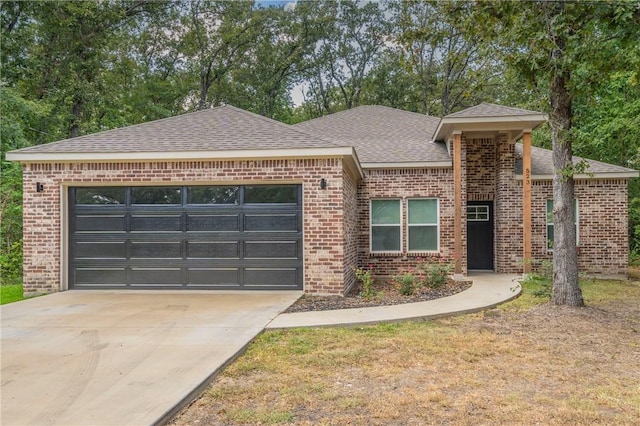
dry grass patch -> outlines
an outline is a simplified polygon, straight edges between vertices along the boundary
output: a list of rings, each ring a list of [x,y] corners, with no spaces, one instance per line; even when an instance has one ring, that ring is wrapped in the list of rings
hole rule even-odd
[[[174,420],[174,425],[281,424],[312,425],[359,424],[400,425],[446,424],[465,425],[488,424],[543,424],[548,425],[637,424],[640,412],[640,284],[621,281],[591,281],[583,285],[588,307],[579,309],[552,307],[535,298],[513,301],[514,305],[466,316],[430,321],[348,328],[301,329],[264,333],[252,343],[247,352],[220,375],[204,394]],[[530,297],[530,289],[525,289],[525,298]]]

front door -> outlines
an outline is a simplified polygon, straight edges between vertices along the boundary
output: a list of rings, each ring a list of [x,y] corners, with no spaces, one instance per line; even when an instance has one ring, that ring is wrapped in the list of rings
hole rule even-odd
[[[467,255],[468,269],[473,270],[494,270],[494,232],[493,201],[473,202],[468,202],[466,214],[467,218]]]

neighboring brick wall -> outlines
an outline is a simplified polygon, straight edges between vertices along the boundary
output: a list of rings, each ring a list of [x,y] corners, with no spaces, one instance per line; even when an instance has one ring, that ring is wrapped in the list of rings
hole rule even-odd
[[[342,159],[321,159],[230,161],[177,161],[159,162],[67,164],[33,164],[24,166],[24,190],[24,286],[26,294],[58,291],[62,282],[61,235],[63,229],[60,216],[62,211],[61,200],[62,185],[103,185],[108,182],[119,185],[192,183],[253,182],[277,182],[286,181],[302,183],[303,189],[304,229],[304,286],[306,292],[322,294],[342,294],[345,289],[345,266],[343,261],[345,246],[352,243],[345,243],[343,168]],[[319,190],[319,181],[322,177],[328,181],[326,190]],[[36,182],[44,183],[44,192],[36,193],[35,188]]]
[[[434,169],[371,169],[365,170],[365,177],[358,186],[358,208],[360,225],[358,251],[358,267],[367,267],[371,265],[376,279],[381,280],[387,279],[417,265],[419,257],[428,262],[448,263],[453,260],[454,240],[453,218],[454,214],[453,179],[453,170],[449,168],[438,168]],[[407,198],[435,197],[439,199],[440,219],[440,248],[439,253],[433,253],[407,254],[406,224]],[[402,225],[403,229],[402,242],[403,253],[378,254],[370,253],[369,229],[370,223],[369,200],[373,198],[402,198]]]

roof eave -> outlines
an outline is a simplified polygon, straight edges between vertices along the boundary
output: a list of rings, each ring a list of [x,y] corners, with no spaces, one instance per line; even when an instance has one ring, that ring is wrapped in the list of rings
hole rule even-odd
[[[430,168],[452,168],[452,161],[441,161],[437,162],[366,162],[362,163],[362,169],[402,169],[417,168],[421,169]]]
[[[128,152],[29,152],[13,151],[7,152],[6,157],[7,161],[26,163],[43,163],[116,162],[128,162],[132,161],[141,162],[193,160],[247,160],[285,158],[316,158],[339,157],[353,157],[357,163],[357,157],[352,147],[328,147],[326,148],[307,148],[273,149],[230,150],[216,151],[205,150],[197,151],[156,151],[148,152],[144,151]]]

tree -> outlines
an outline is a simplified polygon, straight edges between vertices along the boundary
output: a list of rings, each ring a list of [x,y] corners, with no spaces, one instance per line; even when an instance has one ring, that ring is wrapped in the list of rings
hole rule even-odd
[[[389,3],[389,10],[393,13],[391,18],[394,23],[392,33],[398,60],[396,67],[406,69],[414,79],[414,91],[413,96],[420,112],[436,116],[443,116],[478,103],[495,94],[487,93],[487,89],[493,88],[498,84],[495,80],[501,70],[499,61],[491,53],[491,46],[485,46],[465,36],[463,29],[456,27],[456,14],[449,13],[451,8],[471,9],[473,5],[469,3],[450,4],[436,1],[414,2],[395,0]]]
[[[330,16],[335,17],[324,26],[324,34],[312,54],[312,65],[305,75],[309,88],[307,96],[310,101],[314,102],[323,115],[339,109],[349,109],[359,105],[368,72],[375,63],[382,51],[389,32],[389,24],[379,4],[374,2],[359,3],[351,1],[327,1],[319,4],[320,16]]]
[[[38,126],[39,122],[48,112],[51,107],[41,102],[28,101],[23,98],[12,89],[0,85],[0,170],[1,174],[0,185],[0,275],[4,283],[14,280],[19,280],[22,270],[22,169],[20,164],[5,161],[5,153],[10,150],[22,148],[30,145],[29,140],[34,138],[34,134],[39,133]]]
[[[466,22],[469,33],[492,42],[501,47],[499,51],[507,62],[524,78],[530,81],[535,88],[546,95],[553,147],[553,160],[555,171],[553,180],[554,218],[553,286],[552,304],[580,306],[584,303],[579,285],[575,232],[572,213],[574,190],[573,175],[582,169],[573,165],[573,145],[572,122],[574,115],[573,103],[578,96],[591,90],[601,77],[617,66],[625,66],[624,51],[629,44],[638,39],[638,9],[634,3],[588,3],[557,1],[553,2],[533,1],[517,4],[505,1],[494,3],[482,1]],[[485,30],[474,30],[477,22],[485,22]],[[606,49],[616,43],[616,49]]]

